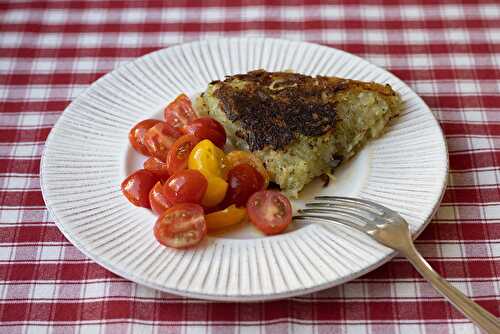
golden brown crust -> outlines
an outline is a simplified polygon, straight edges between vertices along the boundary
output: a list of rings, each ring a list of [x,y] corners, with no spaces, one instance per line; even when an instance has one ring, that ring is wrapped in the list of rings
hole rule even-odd
[[[394,91],[388,85],[384,86],[376,83],[368,83],[333,77],[313,77],[300,74],[284,72],[269,72],[262,70],[256,70],[248,73],[229,76],[223,81],[212,82],[216,87],[213,94],[220,100],[220,106],[230,121],[239,121],[242,130],[236,134],[246,141],[251,151],[260,150],[268,146],[274,149],[282,149],[300,135],[313,137],[320,136],[334,129],[336,120],[336,105],[338,95],[347,90],[373,90],[385,95],[394,95]]]

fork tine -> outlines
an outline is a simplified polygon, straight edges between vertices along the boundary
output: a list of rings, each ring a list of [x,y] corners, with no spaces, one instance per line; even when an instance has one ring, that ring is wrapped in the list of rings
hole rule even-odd
[[[364,226],[361,226],[350,221],[340,218],[336,218],[320,215],[300,214],[302,215],[294,216],[293,219],[296,220],[305,220],[311,222],[317,221],[321,222],[323,221],[335,223],[353,228],[361,232],[366,233],[370,231],[370,229],[368,229]]]
[[[328,198],[324,197],[315,197],[314,205],[321,205],[333,207],[345,207],[354,208],[362,211],[380,215],[383,214],[380,210],[370,206],[365,203],[345,200],[341,198],[331,197]]]
[[[371,222],[369,218],[364,216],[359,215],[358,212],[354,212],[349,210],[345,208],[305,208],[307,209],[302,209],[298,211],[300,214],[319,213],[327,214],[336,216],[340,216],[346,218],[353,218],[358,221],[360,221],[363,225],[367,225],[373,228],[373,227],[377,226],[372,222]]]
[[[354,215],[360,215],[370,220],[374,219],[376,215],[379,215],[378,212],[376,213],[371,210],[367,210],[363,207],[352,205],[345,205],[341,203],[319,202],[312,202],[305,205],[307,209],[316,209],[316,208],[324,210],[329,210],[329,212],[324,211],[327,213],[344,212],[353,214]]]
[[[323,201],[329,203],[346,204],[348,203],[353,205],[360,204],[367,208],[377,211],[377,213],[382,214],[386,212],[395,213],[394,211],[386,207],[374,202],[368,200],[357,198],[346,197],[340,196],[316,196],[314,200]]]

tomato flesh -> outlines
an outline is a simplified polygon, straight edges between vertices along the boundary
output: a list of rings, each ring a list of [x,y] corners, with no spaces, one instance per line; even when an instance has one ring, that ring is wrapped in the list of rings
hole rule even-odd
[[[149,129],[146,133],[144,139],[145,145],[151,155],[163,161],[165,161],[169,150],[177,138],[181,136],[181,132],[175,128],[164,122],[160,122]]]
[[[208,230],[215,230],[224,228],[233,225],[237,224],[244,220],[246,216],[246,208],[237,208],[234,204],[224,209],[213,212],[206,215],[205,218]]]
[[[173,204],[180,203],[194,203],[198,204],[202,201],[208,185],[206,178],[200,172],[193,170],[183,170],[171,176],[165,183],[163,188],[163,192],[168,201]]]
[[[261,231],[267,235],[272,235],[282,233],[292,221],[292,211],[290,202],[287,197],[277,191],[265,190],[254,193],[248,200],[247,207],[248,215],[252,224],[253,224]]]
[[[130,175],[122,182],[121,187],[122,192],[129,201],[133,204],[141,207],[150,208],[149,195],[150,191],[158,180],[156,176],[149,171],[141,169],[137,171]]]
[[[185,248],[193,246],[199,243],[203,238],[206,235],[207,229],[202,207],[200,205],[188,203],[177,204],[166,210],[157,220],[154,227],[154,235],[158,242],[166,246],[176,248]]]
[[[194,120],[183,129],[186,133],[194,135],[202,140],[204,139],[208,139],[218,147],[223,149],[226,142],[226,133],[224,128],[219,122],[214,119],[210,117],[201,117]]]
[[[164,117],[165,121],[171,126],[179,130],[183,128],[187,125],[192,121],[197,118],[193,108],[191,100],[185,94],[181,94],[172,102],[164,109]]]
[[[155,157],[150,157],[145,161],[143,165],[144,169],[149,171],[156,175],[159,179],[164,180],[168,179],[170,175],[170,174],[167,168],[167,164],[164,162]]]
[[[201,171],[201,172],[222,177],[226,174],[225,169],[225,153],[219,148],[213,144],[210,140],[204,139],[197,144],[192,150],[188,162],[188,168]]]
[[[235,150],[228,153],[225,160],[228,170],[240,164],[245,163],[250,165],[256,169],[260,173],[264,180],[264,189],[268,187],[269,181],[269,175],[266,170],[262,161],[256,156],[250,152],[238,150]]]
[[[202,170],[199,171],[206,177],[207,181],[207,188],[201,203],[205,208],[209,208],[214,207],[223,201],[225,197],[226,191],[227,193],[228,183],[224,179],[220,177],[206,172]]]
[[[152,211],[157,214],[160,215],[167,209],[173,205],[167,200],[167,199],[163,193],[163,186],[161,182],[162,181],[158,181],[149,192],[149,200]]]
[[[161,122],[160,120],[151,119],[147,119],[138,123],[130,130],[129,135],[129,140],[133,148],[140,153],[144,155],[150,155],[150,154],[145,144],[145,135],[148,130],[152,127]]]
[[[179,171],[187,168],[188,164],[188,159],[192,150],[200,140],[196,136],[187,134],[180,137],[175,141],[167,155],[166,162],[168,170],[171,175]]]
[[[230,204],[234,204],[239,207],[245,206],[249,197],[256,192],[263,189],[264,185],[264,181],[261,175],[255,168],[248,164],[239,164],[228,171],[228,189],[225,198],[223,202],[225,206],[229,206]]]

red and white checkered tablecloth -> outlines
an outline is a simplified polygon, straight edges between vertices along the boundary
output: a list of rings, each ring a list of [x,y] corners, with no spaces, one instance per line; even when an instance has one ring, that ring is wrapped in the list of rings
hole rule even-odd
[[[208,37],[254,35],[306,40],[328,45],[353,53],[388,69],[405,81],[427,102],[439,120],[446,136],[450,155],[449,185],[437,215],[416,242],[417,247],[439,273],[495,315],[500,316],[500,7],[496,0],[479,4],[466,0],[455,3],[440,4],[435,1],[375,1],[361,6],[352,0],[341,4],[303,3],[259,0],[255,2],[212,0],[205,4],[195,1],[165,4],[159,1],[20,1],[0,1],[0,333],[255,333],[479,333],[478,329],[440,297],[412,268],[406,260],[399,257],[371,273],[347,284],[310,295],[278,301],[246,304],[209,302],[189,299],[152,290],[118,277],[88,259],[62,236],[45,208],[39,185],[39,164],[46,137],[66,106],[96,79],[131,59],[173,44]]]

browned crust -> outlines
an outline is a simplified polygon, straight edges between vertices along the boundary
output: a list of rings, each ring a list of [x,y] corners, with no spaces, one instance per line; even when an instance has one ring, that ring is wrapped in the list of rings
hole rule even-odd
[[[242,130],[236,134],[246,141],[252,151],[263,149],[268,146],[274,149],[282,149],[300,135],[312,137],[320,136],[334,129],[336,120],[336,105],[339,93],[346,90],[356,89],[376,91],[384,95],[395,95],[394,91],[388,85],[384,86],[376,83],[368,83],[333,77],[313,77],[300,74],[284,72],[269,72],[262,70],[256,70],[248,73],[229,76],[223,81],[212,82],[216,87],[213,94],[220,100],[220,106],[230,121],[239,121]],[[244,88],[239,89],[234,87],[234,80],[239,80],[245,82]]]

